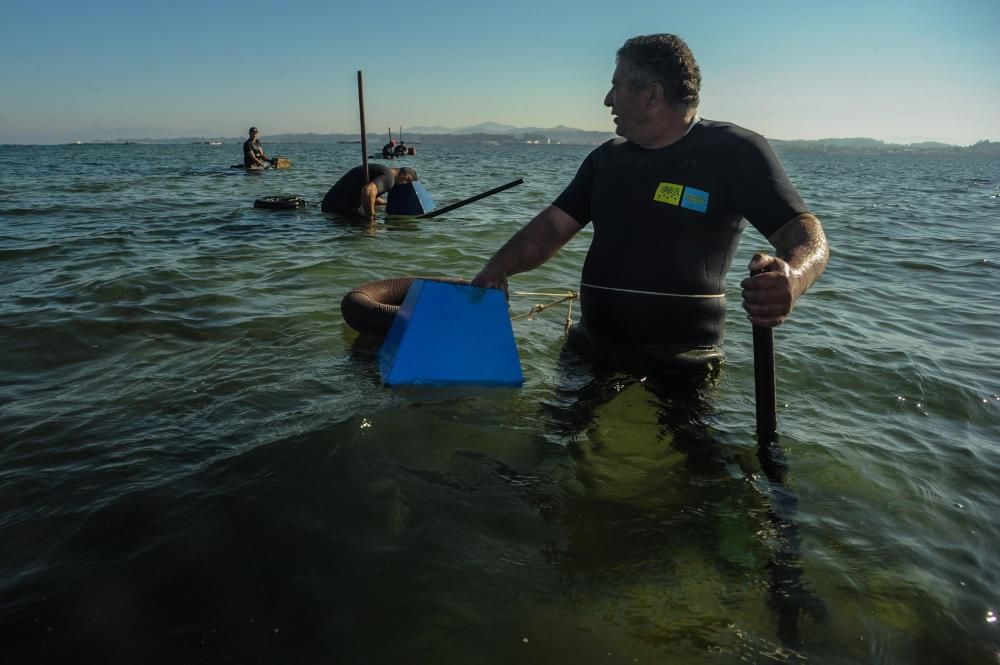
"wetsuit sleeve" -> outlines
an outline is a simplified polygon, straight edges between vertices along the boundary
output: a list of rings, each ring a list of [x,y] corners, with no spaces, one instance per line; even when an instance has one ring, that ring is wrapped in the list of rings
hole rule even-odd
[[[569,215],[583,227],[591,221],[591,195],[597,160],[597,149],[586,158],[579,168],[577,174],[568,186],[557,198],[553,204]]]
[[[737,158],[729,167],[736,169],[730,175],[731,193],[736,209],[767,238],[792,218],[809,211],[767,141],[763,137],[755,136],[744,142],[737,152]]]
[[[378,196],[388,191],[394,186],[394,179],[391,173],[382,173],[372,178],[370,182],[374,183],[377,188]]]

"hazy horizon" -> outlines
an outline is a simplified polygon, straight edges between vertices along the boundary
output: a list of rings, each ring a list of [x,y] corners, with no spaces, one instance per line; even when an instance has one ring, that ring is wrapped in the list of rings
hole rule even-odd
[[[454,0],[432,0],[418,7],[390,0],[376,18],[365,8],[304,0],[293,7],[180,1],[167,6],[144,6],[117,0],[100,0],[82,5],[61,0],[7,2],[0,34],[10,56],[0,61],[0,143],[58,143],[121,138],[236,137],[255,124],[266,135],[294,133],[358,133],[357,70],[365,71],[366,122],[370,133],[391,125],[463,127],[484,122],[543,128],[563,125],[589,131],[614,132],[609,110],[603,106],[618,47],[630,36],[657,31],[673,31],[689,42],[703,73],[701,116],[739,124],[767,136],[783,140],[868,137],[894,143],[933,141],[965,146],[980,140],[1000,141],[1000,86],[993,85],[1000,44],[993,33],[1000,20],[1000,4],[994,0],[966,0],[951,4],[892,0],[874,5],[851,1],[834,5],[801,5],[776,1],[751,6],[723,0],[706,8],[662,0],[638,0],[625,12],[609,12],[604,3],[511,1],[503,6],[472,7]],[[372,25],[371,31],[341,29],[346,25]]]
[[[90,142],[139,140],[162,141],[226,139],[233,141],[246,139],[245,135],[202,132],[198,133],[173,133],[161,128],[119,128],[90,134],[66,135],[47,140],[2,141],[0,145],[57,145],[78,142]],[[907,145],[929,142],[941,143],[961,147],[969,146],[984,140],[995,142],[1000,141],[984,137],[966,142],[958,142],[942,137],[901,136],[895,137],[859,136],[817,136],[794,138],[779,136],[765,136],[769,139],[783,141],[811,141],[865,139],[875,139],[887,144]],[[464,125],[457,127],[446,128],[416,127],[410,130],[402,126],[405,140],[407,134],[425,136],[437,134],[455,134],[473,128],[477,125]],[[291,135],[350,136],[353,132],[319,131],[298,131],[292,130],[262,135],[264,144],[273,136]],[[551,127],[512,127],[506,133],[516,133],[516,131],[550,130],[561,125]],[[590,130],[562,125],[560,126],[570,130],[606,133],[610,136],[614,134],[613,129]],[[379,131],[369,127],[366,132],[369,136],[388,135],[387,130]],[[393,138],[398,138],[398,126],[392,129]],[[485,130],[480,133],[503,135],[500,131],[493,132]],[[485,121],[477,124],[506,124]],[[354,135],[360,135],[358,130]]]

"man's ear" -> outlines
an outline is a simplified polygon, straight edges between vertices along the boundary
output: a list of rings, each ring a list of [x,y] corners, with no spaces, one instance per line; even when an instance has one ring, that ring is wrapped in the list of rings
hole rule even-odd
[[[661,83],[657,82],[653,82],[648,88],[648,101],[651,106],[655,104],[663,102],[665,95],[664,89]]]

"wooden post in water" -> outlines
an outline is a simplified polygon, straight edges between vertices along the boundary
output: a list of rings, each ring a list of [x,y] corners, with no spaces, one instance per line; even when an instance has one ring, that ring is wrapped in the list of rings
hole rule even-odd
[[[364,185],[369,182],[368,152],[367,145],[365,117],[364,102],[364,95],[363,74],[360,69],[357,73],[360,117],[361,144],[362,148],[363,164],[363,173]]]

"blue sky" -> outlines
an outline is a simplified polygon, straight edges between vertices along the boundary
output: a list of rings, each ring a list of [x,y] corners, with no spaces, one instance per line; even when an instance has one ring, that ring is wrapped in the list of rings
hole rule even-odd
[[[751,2],[511,0],[497,3],[439,0],[416,2],[189,2],[0,0],[0,142],[58,142],[89,138],[242,135],[251,123],[267,133],[358,131],[356,71],[364,70],[368,130],[424,125],[465,126],[490,121],[519,126],[568,126],[613,132],[609,113],[602,103],[614,66],[614,52],[627,37],[654,32],[674,32],[688,41],[703,71],[701,116],[735,122],[773,138],[871,137],[893,141],[942,140],[963,145],[981,139],[1000,140],[1000,0],[828,2],[762,0]]]

